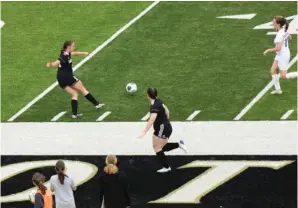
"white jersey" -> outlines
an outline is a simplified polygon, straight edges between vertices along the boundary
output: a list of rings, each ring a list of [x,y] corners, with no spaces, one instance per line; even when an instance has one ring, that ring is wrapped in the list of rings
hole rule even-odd
[[[63,186],[60,182],[58,178],[58,175],[53,175],[50,179],[50,184],[52,191],[54,188],[55,194],[55,200],[56,208],[75,208],[75,201],[73,193],[73,189],[75,186],[74,180],[70,177],[69,176],[65,176],[64,182]]]
[[[285,32],[285,30],[286,29],[282,28],[277,32],[276,36],[274,40],[274,44],[276,45],[277,43],[281,43],[281,50],[277,52],[276,51],[277,56],[284,56],[288,57],[290,56],[290,52],[288,42],[289,33]]]

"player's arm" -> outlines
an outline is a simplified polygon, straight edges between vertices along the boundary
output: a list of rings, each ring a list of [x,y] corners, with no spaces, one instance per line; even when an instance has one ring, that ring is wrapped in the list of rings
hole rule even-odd
[[[163,106],[165,110],[166,115],[169,120],[170,117],[170,113],[166,105],[163,104]]]
[[[71,179],[71,187],[73,191],[76,191],[77,189],[77,187],[73,179]]]
[[[57,60],[53,62],[49,62],[45,65],[48,67],[56,67],[60,64],[60,60]]]
[[[86,52],[72,52],[71,55],[84,55],[86,56],[90,53]]]
[[[148,121],[146,126],[144,130],[142,131],[146,134],[152,126],[155,121],[157,117],[157,113],[151,113],[149,121]]]
[[[149,130],[151,128],[157,117],[157,113],[151,113],[150,118],[146,125],[145,129],[143,130],[141,134],[138,138],[142,138]]]
[[[280,51],[281,49],[282,42],[278,42],[278,44],[277,42],[275,48],[271,48],[264,51],[264,55],[266,55],[268,53],[272,53]]]

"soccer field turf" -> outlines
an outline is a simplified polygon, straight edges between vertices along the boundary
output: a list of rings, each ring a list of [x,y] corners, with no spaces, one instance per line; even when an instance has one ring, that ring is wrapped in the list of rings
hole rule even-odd
[[[274,35],[265,35],[273,29],[253,30],[255,26],[270,22],[275,14],[283,14],[287,16],[297,15],[296,2],[161,2],[74,73],[83,81],[88,90],[108,106],[98,113],[81,95],[79,102],[79,109],[84,115],[79,121],[94,121],[105,111],[113,112],[104,121],[138,121],[148,112],[149,105],[145,92],[148,86],[157,87],[160,96],[170,109],[172,120],[184,120],[196,110],[202,111],[192,120],[231,120],[267,85],[271,78],[269,71],[274,55],[263,56],[263,50],[273,46]],[[55,81],[56,69],[45,69],[45,63],[58,57],[61,44],[67,39],[73,39],[80,51],[92,51],[115,32],[148,6],[152,2],[3,2],[2,7],[2,20],[6,23],[2,30],[2,121],[6,121],[19,110]],[[294,109],[294,113],[288,119],[297,119],[297,80],[281,81],[284,94],[280,96],[272,96],[268,93],[241,119],[248,120],[278,120],[287,110]],[[31,107],[15,121],[50,121],[54,116],[63,111],[68,111],[59,121],[72,121],[70,109],[70,96],[57,87]],[[238,20],[232,19],[218,19],[217,16],[244,14],[256,13],[255,18]],[[135,82],[138,86],[138,92],[132,96],[125,93],[125,85],[129,82]],[[293,35],[290,45],[292,59],[297,53],[297,36]],[[74,65],[80,61],[81,57],[74,59]],[[289,71],[296,70],[297,64],[293,65]],[[68,15],[64,13],[65,6],[69,8]]]

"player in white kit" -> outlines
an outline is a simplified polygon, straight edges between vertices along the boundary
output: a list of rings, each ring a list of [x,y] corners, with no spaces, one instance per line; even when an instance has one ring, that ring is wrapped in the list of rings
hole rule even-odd
[[[282,94],[281,87],[280,88],[279,78],[286,79],[296,78],[298,76],[298,72],[297,71],[295,72],[287,73],[289,63],[290,59],[290,53],[288,41],[291,37],[289,33],[287,32],[289,24],[287,23],[286,19],[282,16],[275,16],[273,20],[273,24],[274,28],[277,32],[276,36],[274,40],[275,47],[264,51],[264,55],[271,52],[272,53],[276,52],[276,55],[271,68],[272,79],[274,86],[275,89],[270,93],[273,94]],[[278,73],[278,69],[280,73],[279,75]]]

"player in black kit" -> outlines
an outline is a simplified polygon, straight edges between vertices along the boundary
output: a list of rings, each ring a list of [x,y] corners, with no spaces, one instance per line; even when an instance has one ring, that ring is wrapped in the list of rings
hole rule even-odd
[[[144,137],[153,124],[154,129],[153,140],[153,148],[155,151],[160,163],[164,167],[156,172],[162,173],[172,171],[167,161],[167,159],[164,153],[172,150],[177,148],[181,148],[186,154],[187,149],[183,141],[181,140],[175,143],[168,143],[168,140],[172,133],[172,128],[171,124],[169,120],[169,111],[167,107],[163,103],[160,99],[157,98],[157,90],[154,88],[148,88],[147,93],[148,98],[151,104],[150,113],[150,118],[145,128],[141,134],[138,138]]]
[[[100,104],[99,101],[94,98],[91,93],[89,93],[80,80],[75,76],[74,77],[72,66],[72,58],[71,60],[72,55],[87,55],[90,53],[86,52],[75,52],[75,46],[74,42],[70,40],[71,41],[66,41],[63,45],[59,58],[56,61],[47,63],[46,67],[57,67],[58,65],[57,76],[57,80],[61,88],[62,88],[67,92],[72,95],[71,105],[72,107],[72,118],[76,118],[82,115],[83,114],[78,113],[78,93],[80,92],[84,95],[86,99],[92,103],[95,107],[97,109],[99,109],[104,106],[104,104]]]

